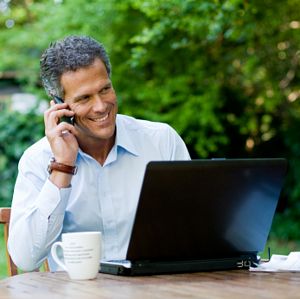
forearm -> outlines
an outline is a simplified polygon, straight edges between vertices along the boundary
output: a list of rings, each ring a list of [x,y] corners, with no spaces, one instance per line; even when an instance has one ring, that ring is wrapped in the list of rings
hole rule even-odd
[[[32,189],[21,197],[20,196],[24,189],[19,187],[17,182],[12,207],[9,240],[8,245],[10,254],[15,264],[20,268],[27,271],[33,270],[39,267],[47,256],[49,252],[51,245],[61,233],[66,206],[70,188],[66,189],[59,189],[49,181],[47,181],[40,192]]]

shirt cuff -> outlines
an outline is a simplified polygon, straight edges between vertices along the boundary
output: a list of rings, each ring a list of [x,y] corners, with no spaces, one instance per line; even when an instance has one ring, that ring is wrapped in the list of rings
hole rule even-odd
[[[63,214],[65,211],[67,204],[68,199],[72,189],[71,186],[67,188],[59,188],[48,179],[47,179],[41,191],[37,200],[38,201],[37,205],[42,214],[47,217],[54,213],[57,214]]]

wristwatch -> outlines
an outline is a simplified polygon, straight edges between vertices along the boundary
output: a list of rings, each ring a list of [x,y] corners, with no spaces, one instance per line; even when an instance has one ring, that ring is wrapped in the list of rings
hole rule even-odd
[[[72,166],[57,162],[56,161],[54,157],[52,158],[51,158],[47,168],[48,173],[51,174],[53,170],[54,170],[65,173],[69,174],[74,175],[77,173],[77,166]]]

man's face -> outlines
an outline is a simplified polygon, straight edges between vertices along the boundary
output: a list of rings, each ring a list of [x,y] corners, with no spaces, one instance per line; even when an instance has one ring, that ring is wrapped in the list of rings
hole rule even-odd
[[[65,101],[75,113],[75,125],[79,132],[79,136],[78,137],[82,139],[87,138],[90,140],[98,141],[103,140],[110,141],[114,139],[116,115],[118,108],[116,95],[111,82],[108,76],[104,63],[99,59],[96,59],[92,65],[85,68],[81,68],[75,71],[70,71],[63,74],[61,78],[61,83],[65,93]]]

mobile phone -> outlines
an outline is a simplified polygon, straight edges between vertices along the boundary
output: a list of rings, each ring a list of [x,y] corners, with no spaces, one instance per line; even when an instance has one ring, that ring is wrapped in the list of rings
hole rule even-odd
[[[74,123],[74,117],[72,117],[62,116],[60,120],[60,122],[66,122],[73,125]],[[59,97],[55,95],[53,95],[54,102],[57,104],[61,104],[64,103],[63,99],[62,99]]]

